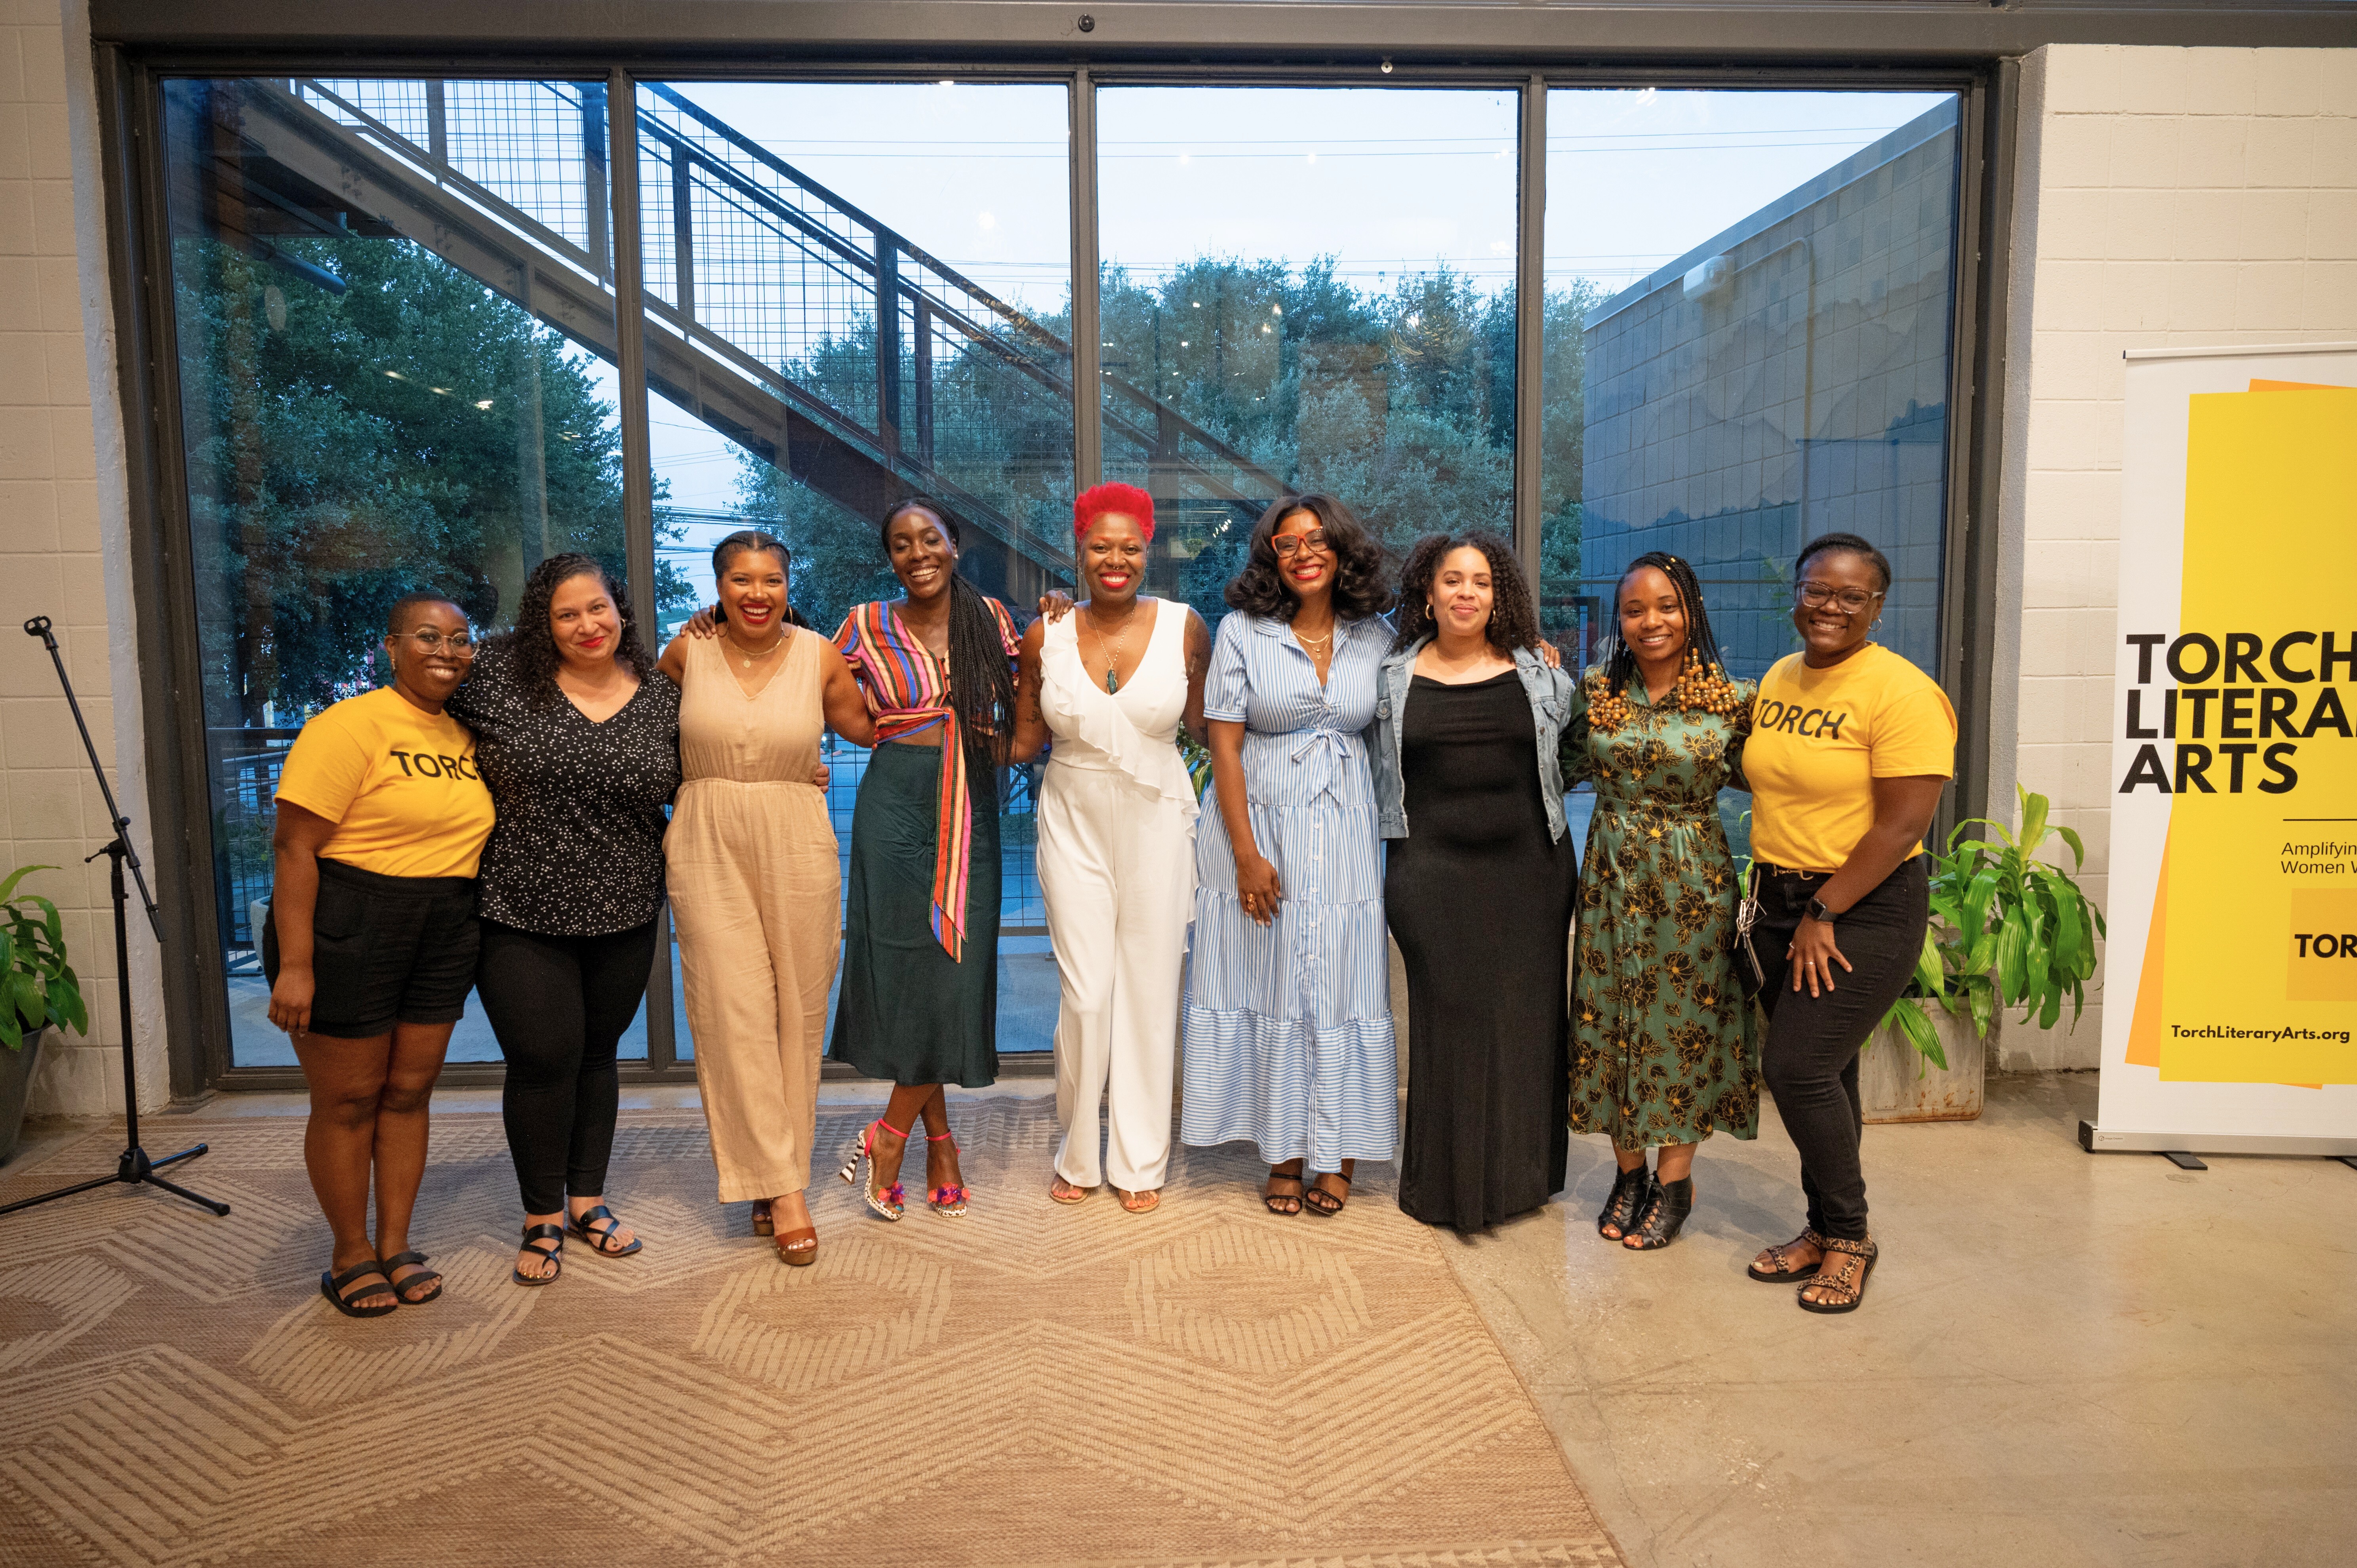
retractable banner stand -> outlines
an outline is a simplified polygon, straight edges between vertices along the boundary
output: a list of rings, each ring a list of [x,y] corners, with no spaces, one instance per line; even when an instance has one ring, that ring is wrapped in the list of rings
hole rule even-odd
[[[2103,1069],[2098,1120],[2080,1133],[2088,1149],[2357,1155],[2357,344],[2263,349],[2131,351],[2127,356]]]

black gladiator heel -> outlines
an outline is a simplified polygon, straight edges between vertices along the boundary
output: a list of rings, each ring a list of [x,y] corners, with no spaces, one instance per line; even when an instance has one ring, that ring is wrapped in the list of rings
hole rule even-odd
[[[1632,1250],[1654,1250],[1667,1246],[1675,1239],[1693,1207],[1693,1182],[1691,1176],[1666,1183],[1656,1182],[1651,1190],[1649,1199],[1634,1231],[1624,1239],[1624,1245]]]
[[[1611,1191],[1597,1222],[1598,1232],[1609,1240],[1619,1240],[1627,1235],[1648,1200],[1652,1184],[1652,1171],[1641,1163],[1638,1167],[1618,1173]],[[1607,1231],[1608,1225],[1619,1235]]]

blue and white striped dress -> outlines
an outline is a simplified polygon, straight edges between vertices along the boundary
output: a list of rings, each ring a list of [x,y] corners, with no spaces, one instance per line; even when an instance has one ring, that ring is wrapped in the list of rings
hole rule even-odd
[[[1328,682],[1319,685],[1314,663],[1284,621],[1232,612],[1221,623],[1206,687],[1205,717],[1246,724],[1243,762],[1254,840],[1279,875],[1281,899],[1275,921],[1264,927],[1242,911],[1232,850],[1216,800],[1206,800],[1197,832],[1197,891],[1184,1040],[1183,1143],[1199,1146],[1250,1139],[1270,1165],[1305,1156],[1312,1172],[1336,1171],[1343,1159],[1392,1160],[1398,1142],[1397,1073],[1383,903],[1383,863],[1366,738],[1378,702],[1378,669],[1392,630],[1380,617],[1337,624]]]

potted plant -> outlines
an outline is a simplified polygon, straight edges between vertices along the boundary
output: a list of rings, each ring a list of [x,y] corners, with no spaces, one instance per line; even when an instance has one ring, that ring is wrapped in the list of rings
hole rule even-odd
[[[1860,1091],[1867,1122],[1971,1119],[1981,1112],[1987,1031],[2004,1008],[2018,1006],[2022,1022],[2050,1027],[2059,1020],[2067,997],[2074,1028],[2095,963],[2094,943],[2104,932],[2104,918],[2068,873],[2037,856],[2049,837],[2059,838],[2073,853],[2073,872],[2083,866],[2083,844],[2072,829],[2049,823],[2050,800],[2017,787],[2022,807],[2019,835],[1987,819],[1967,820],[1951,833],[1945,853],[1930,857],[1931,920],[1914,978],[1869,1040],[1861,1061]],[[1996,840],[1965,837],[1976,825],[1993,831]]]
[[[37,894],[17,894],[18,884],[30,873],[56,867],[31,865],[17,868],[0,886],[0,1162],[12,1157],[18,1144],[29,1086],[44,1035],[49,1027],[68,1027],[87,1034],[87,1010],[75,972],[68,962],[59,916],[52,901]]]

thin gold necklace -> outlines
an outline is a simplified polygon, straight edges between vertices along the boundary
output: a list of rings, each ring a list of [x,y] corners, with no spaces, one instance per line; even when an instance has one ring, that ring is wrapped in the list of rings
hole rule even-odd
[[[785,645],[786,628],[781,627],[779,636],[769,650],[757,655],[746,652],[743,644],[734,637],[733,630],[724,633],[731,646],[739,650],[741,666],[748,670],[751,669],[759,660],[765,660]]]

